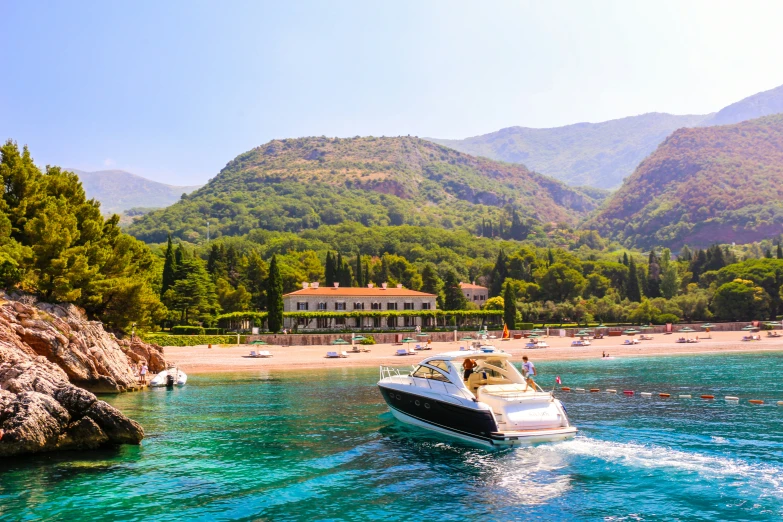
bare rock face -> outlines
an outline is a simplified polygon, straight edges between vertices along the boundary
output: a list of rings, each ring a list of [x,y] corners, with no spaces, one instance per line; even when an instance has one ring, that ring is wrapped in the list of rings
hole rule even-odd
[[[137,370],[139,363],[146,361],[152,374],[167,368],[160,347],[137,341],[119,341],[104,329],[100,322],[88,321],[80,309],[72,305],[28,304],[11,300],[0,292],[0,457],[45,451],[75,449],[91,449],[106,445],[139,444],[144,435],[141,426],[107,403],[98,399],[92,392],[123,392],[138,389]]]

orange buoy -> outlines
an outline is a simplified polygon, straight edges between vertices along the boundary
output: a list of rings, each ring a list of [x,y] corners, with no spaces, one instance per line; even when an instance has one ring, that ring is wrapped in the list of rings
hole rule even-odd
[[[712,395],[701,395],[701,398],[707,400],[715,399],[714,398],[714,396]]]
[[[625,390],[622,392],[626,395],[630,396],[634,395],[634,391],[630,390]]]
[[[600,392],[600,389],[594,388],[589,390],[591,391],[589,392]]]
[[[759,405],[764,403],[764,401],[762,400],[749,400],[749,403],[754,404],[755,404]]]
[[[663,398],[667,398],[671,396],[670,395],[669,393],[659,393],[659,396]]]
[[[570,387],[562,387],[561,390],[564,391],[569,391],[571,390]]]

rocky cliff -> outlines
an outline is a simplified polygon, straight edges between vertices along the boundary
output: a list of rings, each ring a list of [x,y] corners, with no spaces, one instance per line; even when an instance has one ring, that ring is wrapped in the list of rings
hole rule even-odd
[[[99,322],[87,321],[79,309],[72,305],[26,304],[0,293],[0,456],[69,449],[89,449],[112,444],[138,444],[144,436],[142,427],[105,402],[100,400],[91,392],[121,392],[138,389],[135,369],[140,361],[147,361],[152,374],[166,367],[160,348],[140,342],[119,341],[103,329]]]

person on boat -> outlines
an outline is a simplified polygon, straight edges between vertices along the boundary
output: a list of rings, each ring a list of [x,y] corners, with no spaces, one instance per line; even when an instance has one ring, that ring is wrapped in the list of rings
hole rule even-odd
[[[466,358],[463,363],[463,367],[464,371],[463,380],[467,381],[469,377],[473,372],[477,364],[473,359]]]
[[[527,384],[529,386],[535,387],[535,383],[533,378],[537,373],[534,364],[529,360],[527,356],[523,356],[523,364],[522,366],[524,371]]]

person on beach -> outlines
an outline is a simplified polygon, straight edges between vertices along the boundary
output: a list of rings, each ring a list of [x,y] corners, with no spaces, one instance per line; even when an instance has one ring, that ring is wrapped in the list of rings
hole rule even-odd
[[[537,373],[534,364],[529,360],[527,356],[524,356],[523,359],[523,365],[522,365],[528,387],[529,386],[535,387],[535,383],[533,378]]]
[[[146,385],[146,376],[148,369],[146,362],[142,362],[141,367],[139,373],[139,382],[142,384]]]
[[[477,364],[473,359],[466,358],[463,363],[463,367],[464,371],[463,380],[467,381],[469,377],[473,372]]]

